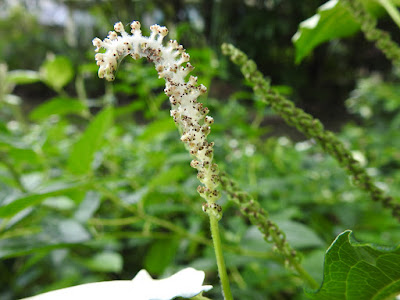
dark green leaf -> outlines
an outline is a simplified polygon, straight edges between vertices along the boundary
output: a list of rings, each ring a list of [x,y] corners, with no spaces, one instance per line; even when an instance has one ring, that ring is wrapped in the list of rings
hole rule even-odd
[[[354,240],[350,231],[345,231],[337,237],[328,250],[325,257],[324,272],[324,280],[320,289],[314,293],[308,293],[314,299],[318,299],[335,300],[339,299],[354,300],[367,300],[371,299],[378,300],[389,299],[400,294],[400,245],[395,248],[385,248],[370,244],[360,243]]]
[[[99,112],[96,116],[91,122],[83,134],[78,141],[72,148],[68,163],[68,167],[71,172],[75,174],[88,174],[91,170],[91,166],[94,156],[95,152],[99,150],[104,140],[104,136],[106,132],[112,124],[113,120],[113,108],[111,107],[104,108],[100,113]]]
[[[172,238],[169,240],[160,240],[153,243],[146,256],[144,262],[144,266],[148,272],[156,274],[161,274],[167,266],[171,263],[175,256],[176,252],[178,249],[178,240]]]

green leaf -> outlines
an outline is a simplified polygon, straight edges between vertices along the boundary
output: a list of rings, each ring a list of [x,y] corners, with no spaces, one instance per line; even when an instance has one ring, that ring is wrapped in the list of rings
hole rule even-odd
[[[108,107],[103,109],[100,113],[98,113],[88,126],[85,131],[76,144],[73,145],[69,159],[68,163],[68,167],[71,172],[75,174],[88,174],[91,170],[91,165],[94,158],[95,152],[99,150],[104,140],[104,136],[107,130],[111,127],[113,120],[113,107]]]
[[[34,83],[40,81],[40,75],[38,72],[29,70],[12,70],[14,71],[9,71],[7,74],[7,81],[9,81],[13,83],[21,85],[23,84],[27,84]]]
[[[320,44],[331,39],[349,36],[358,31],[360,27],[350,12],[346,9],[342,3],[337,0],[331,0],[319,7],[316,14],[308,19],[300,23],[298,30],[292,39],[296,49],[296,55],[295,62],[300,63],[305,56],[309,55],[314,48]]]
[[[104,252],[102,253],[96,254],[94,257],[89,260],[86,264],[91,270],[101,272],[115,272],[117,273],[122,271],[123,264],[123,260],[121,255],[119,253],[113,252]]]
[[[161,274],[167,266],[171,263],[174,258],[178,248],[179,243],[177,239],[172,238],[169,240],[160,240],[153,243],[145,258],[144,262],[144,266],[146,270],[150,273]]]
[[[308,294],[314,299],[335,300],[339,299],[354,300],[367,300],[371,299],[378,300],[391,299],[389,298],[400,294],[400,244],[395,248],[380,247],[372,244],[359,243],[353,239],[352,232],[348,230],[339,235],[329,248],[325,256],[324,273],[324,280],[320,289],[313,293]]]
[[[101,195],[98,193],[94,191],[88,191],[85,196],[83,200],[79,205],[78,209],[75,211],[74,216],[75,219],[82,223],[87,222],[88,219],[91,218],[96,211],[99,207],[101,202]]]
[[[49,208],[50,208],[63,211],[63,210],[67,211],[73,209],[75,206],[75,202],[69,197],[62,195],[59,196],[47,198],[42,204],[43,205]]]
[[[59,115],[61,116],[69,114],[78,114],[84,112],[86,108],[85,104],[81,101],[77,99],[64,97],[56,97],[40,105],[33,110],[30,114],[30,118],[35,121],[46,119],[52,115]]]
[[[149,124],[140,136],[138,136],[138,139],[142,141],[150,141],[163,134],[176,130],[176,126],[172,120],[171,118],[163,118],[165,119],[156,120]]]
[[[174,165],[174,166],[166,168],[163,170],[158,174],[152,177],[150,181],[148,182],[148,186],[152,188],[158,188],[161,186],[166,186],[171,185],[179,181],[179,180],[183,180],[187,175],[188,173],[184,171],[181,165]]]
[[[82,243],[90,240],[91,236],[83,226],[75,220],[69,219],[52,218],[43,222],[42,228],[38,230],[34,228],[27,227],[26,230],[31,231],[31,235],[27,231],[25,236],[12,238],[7,238],[0,240],[0,258],[15,257],[35,253],[52,250],[52,249],[63,248]]]
[[[72,190],[78,189],[87,185],[84,183],[58,183],[48,187],[44,190],[38,193],[24,195],[12,200],[6,204],[0,207],[0,217],[11,217],[23,210],[27,208],[38,204],[42,202],[46,199],[50,197],[54,197],[62,195]]]
[[[58,91],[71,81],[74,75],[74,71],[73,66],[71,62],[67,57],[63,56],[57,56],[45,61],[41,67],[40,73],[43,81],[55,90]]]
[[[276,221],[278,225],[281,229],[286,234],[286,238],[291,246],[296,249],[313,248],[323,246],[324,244],[323,242],[313,230],[305,225],[300,223],[288,220],[282,221]]]
[[[318,8],[317,14],[304,21],[299,24],[298,30],[295,34],[292,39],[296,49],[295,63],[300,63],[303,59],[305,57],[311,53],[315,47],[324,42],[330,40],[349,36],[357,32],[360,28],[360,26],[342,1],[336,0],[330,0]],[[384,11],[378,4],[373,1],[365,1],[366,9],[375,16],[381,15]]]

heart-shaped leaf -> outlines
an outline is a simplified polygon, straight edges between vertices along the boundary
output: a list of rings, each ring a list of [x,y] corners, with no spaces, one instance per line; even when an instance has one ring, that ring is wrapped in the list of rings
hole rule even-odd
[[[400,245],[394,248],[382,247],[370,244],[360,243],[353,239],[352,232],[348,230],[338,236],[329,248],[325,256],[324,273],[324,278],[322,286],[315,292],[308,294],[313,299],[335,300],[339,299],[356,300],[365,300],[370,299],[379,300],[390,299],[400,294]]]

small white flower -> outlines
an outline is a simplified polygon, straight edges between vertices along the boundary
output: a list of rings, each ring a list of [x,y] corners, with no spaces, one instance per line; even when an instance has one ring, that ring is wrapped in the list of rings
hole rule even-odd
[[[103,300],[167,300],[177,297],[190,298],[195,296],[204,291],[208,291],[213,287],[209,285],[202,286],[205,275],[203,271],[199,271],[192,268],[186,268],[165,279],[155,280],[150,276],[146,270],[141,270],[132,281],[124,280],[112,281],[89,283],[53,291],[24,299],[27,300],[84,300],[90,299]]]

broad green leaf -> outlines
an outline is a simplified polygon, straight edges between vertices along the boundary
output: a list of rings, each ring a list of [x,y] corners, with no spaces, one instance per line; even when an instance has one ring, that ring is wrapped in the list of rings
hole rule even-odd
[[[372,244],[360,243],[353,239],[352,232],[348,230],[339,235],[329,248],[325,256],[324,273],[324,278],[323,283],[319,290],[313,293],[309,293],[312,299],[337,300],[337,299],[356,300],[365,300],[369,299],[378,300],[390,299],[400,293],[400,243],[396,248],[380,247]]]
[[[179,244],[178,240],[171,237],[171,239],[167,240],[160,240],[153,243],[146,255],[144,262],[144,266],[146,270],[147,270],[151,273],[157,274],[161,274],[164,270],[173,260],[178,249]]]
[[[104,136],[107,130],[111,127],[113,120],[113,107],[107,107],[97,114],[78,141],[72,148],[68,163],[68,167],[71,172],[75,174],[88,174],[91,170],[91,165],[94,158],[95,152],[99,150],[104,140]]]
[[[87,184],[84,183],[65,183],[61,184],[55,184],[46,188],[46,189],[42,191],[37,193],[24,195],[10,201],[6,204],[0,207],[0,218],[11,217],[23,210],[27,208],[38,204],[42,202],[46,199],[50,197],[55,197],[66,193],[72,190],[82,188]]]
[[[347,37],[357,32],[360,28],[360,26],[342,1],[338,0],[330,0],[318,8],[317,13],[313,16],[299,24],[298,30],[295,34],[292,39],[296,49],[295,63],[300,63],[303,59],[305,57],[310,54],[315,47],[324,42],[337,38]],[[366,7],[369,12],[376,16],[380,15],[385,11],[374,1],[365,1]]]
[[[77,99],[72,98],[60,97],[56,97],[40,105],[33,110],[30,114],[30,118],[35,121],[46,119],[52,115],[59,115],[61,116],[69,114],[78,114],[84,112],[86,108],[85,104],[81,101]]]
[[[122,271],[123,263],[123,259],[121,255],[119,253],[115,252],[105,252],[97,254],[93,257],[86,263],[85,264],[92,270],[102,272],[114,272],[118,273]]]
[[[40,73],[43,81],[52,88],[57,91],[61,90],[64,86],[70,82],[74,75],[74,71],[73,66],[71,62],[67,57],[63,56],[57,56],[53,58],[45,61],[41,67]]]
[[[7,74],[7,81],[9,81],[15,84],[20,84],[18,85],[34,83],[40,81],[40,75],[38,72],[29,70],[12,70],[14,71],[9,71]]]

